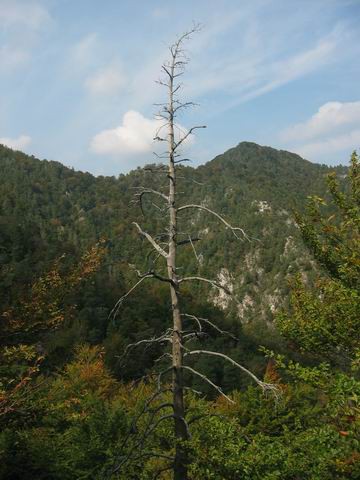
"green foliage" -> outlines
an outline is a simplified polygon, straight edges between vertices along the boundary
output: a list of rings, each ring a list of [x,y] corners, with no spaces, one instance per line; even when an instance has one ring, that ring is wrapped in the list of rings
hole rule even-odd
[[[340,480],[357,479],[359,474],[359,422],[356,418],[355,405],[359,406],[359,389],[343,375],[327,386],[326,391],[302,375],[298,376],[299,368],[294,366],[293,371],[299,380],[294,384],[282,382],[276,370],[267,373],[281,385],[282,394],[276,402],[253,386],[242,392],[233,392],[234,406],[221,398],[211,403],[192,394],[187,395],[188,413],[193,435],[187,446],[192,462],[190,472],[193,479],[259,480],[288,479],[321,480],[325,478]],[[105,367],[102,349],[85,346],[78,348],[74,360],[55,377],[46,380],[33,400],[44,413],[36,423],[16,430],[4,429],[0,435],[1,458],[0,479],[100,479],[116,467],[125,455],[130,457],[113,478],[151,480],[156,472],[168,464],[167,460],[160,458],[141,457],[140,453],[151,452],[172,456],[174,445],[170,418],[164,421],[145,438],[143,434],[148,431],[149,420],[155,423],[166,411],[141,416],[136,428],[131,427],[131,423],[154,392],[152,384],[123,385],[112,377]],[[159,404],[155,401],[152,405],[154,413]],[[171,478],[164,473],[160,478]],[[323,374],[329,375],[329,371],[324,369]]]
[[[360,309],[360,229],[360,167],[357,155],[353,152],[347,182],[342,191],[334,175],[328,177],[329,189],[333,199],[335,213],[329,217],[320,210],[325,201],[319,198],[313,198],[308,208],[309,218],[298,216],[298,222],[305,240],[313,251],[315,256],[329,274],[317,282],[313,291],[306,287],[299,276],[292,284],[290,312],[279,315],[277,324],[282,334],[305,351],[314,352],[339,363],[344,367],[356,361],[360,346],[360,331],[359,327]]]
[[[283,313],[277,317],[277,325],[283,335],[297,345],[304,351],[313,352],[321,356],[344,363],[349,363],[359,348],[360,338],[359,320],[360,316],[360,297],[357,291],[344,286],[339,280],[322,279],[317,282],[313,291],[304,285],[299,276],[291,283],[291,314]]]
[[[68,271],[61,271],[61,261],[57,260],[50,271],[33,283],[27,296],[20,299],[11,307],[4,311],[0,317],[2,321],[0,329],[0,424],[16,421],[18,417],[24,422],[25,418],[35,415],[29,401],[32,388],[37,388],[33,381],[37,375],[47,355],[44,342],[53,331],[63,326],[65,322],[71,322],[75,308],[69,301],[69,295],[77,291],[84,282],[93,276],[94,272],[98,269],[105,252],[102,241],[83,255],[79,264]]]
[[[325,407],[321,391],[311,386],[302,383],[295,386],[284,385],[281,399],[274,405],[273,399],[264,397],[257,389],[250,388],[244,393],[235,395],[236,406],[216,405],[217,416],[205,418],[200,421],[193,436],[194,460],[192,467],[193,478],[220,479],[292,479],[296,478],[318,480],[327,478],[336,479],[357,478],[359,473],[358,456],[357,452],[359,444],[356,430],[342,431],[340,425],[336,423]],[[346,429],[352,428],[348,421],[346,425]]]
[[[344,185],[340,185],[334,172],[328,176],[328,185],[335,210],[330,216],[326,215],[326,202],[322,198],[313,196],[308,207],[308,218],[298,215],[297,221],[305,240],[313,252],[316,258],[329,273],[331,277],[337,279],[349,288],[359,291],[360,287],[360,251],[359,247],[360,241],[360,167],[358,155],[354,152],[351,158],[351,165]]]
[[[78,348],[74,361],[67,366],[61,375],[42,384],[37,407],[42,409],[43,415],[32,428],[13,431],[5,429],[1,435],[2,455],[2,465],[1,478],[22,479],[69,479],[77,478],[81,479],[100,478],[109,466],[108,462],[114,459],[118,445],[126,429],[128,421],[125,416],[124,406],[116,394],[119,386],[106,370],[103,361],[103,354],[99,349],[87,347]]]
[[[292,284],[291,301],[291,312],[284,312],[278,316],[277,324],[283,334],[302,351],[311,353],[321,363],[316,366],[308,366],[293,361],[287,362],[284,357],[270,353],[279,368],[283,369],[286,375],[298,382],[304,382],[316,389],[323,405],[324,418],[328,427],[339,434],[342,440],[328,437],[328,441],[336,454],[335,459],[329,458],[325,460],[325,467],[331,469],[326,473],[321,473],[313,478],[358,478],[359,474],[360,402],[360,383],[358,375],[360,342],[359,325],[360,314],[359,291],[359,263],[360,239],[359,232],[360,216],[359,203],[360,181],[358,156],[353,153],[347,183],[342,191],[333,174],[328,179],[329,189],[332,196],[336,213],[329,217],[320,209],[327,204],[320,198],[312,198],[309,208],[309,217],[298,217],[298,221],[305,240],[313,251],[315,256],[327,272],[328,276],[320,279],[314,289],[310,289],[298,276]],[[350,446],[350,450],[343,449]]]

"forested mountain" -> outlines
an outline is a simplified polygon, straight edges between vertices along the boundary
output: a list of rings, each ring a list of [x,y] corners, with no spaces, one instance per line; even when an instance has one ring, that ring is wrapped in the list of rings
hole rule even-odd
[[[162,231],[162,215],[155,206],[144,201],[143,212],[134,199],[137,187],[143,186],[161,189],[167,179],[153,173],[154,166],[136,170],[118,177],[95,177],[88,173],[77,172],[56,162],[36,159],[2,146],[0,150],[0,216],[1,306],[3,310],[20,298],[34,279],[48,270],[56,258],[65,255],[61,263],[70,265],[78,260],[84,251],[100,239],[105,239],[107,246],[107,258],[93,285],[87,287],[75,301],[79,312],[76,338],[83,337],[94,342],[112,342],[108,335],[116,337],[116,327],[108,322],[108,315],[115,301],[136,278],[134,268],[147,269],[147,247],[139,238],[132,222],[137,221],[150,231]],[[233,292],[233,298],[212,288],[197,287],[191,291],[192,302],[206,298],[233,322],[241,323],[244,331],[262,341],[266,325],[271,325],[272,315],[287,297],[287,276],[301,270],[304,277],[311,275],[312,261],[306,252],[295,224],[292,209],[302,210],[308,195],[322,195],[325,190],[324,177],[331,171],[328,167],[311,163],[294,154],[247,142],[243,142],[199,168],[183,167],[180,180],[183,202],[201,204],[219,212],[233,225],[242,226],[250,240],[239,241],[205,212],[184,215],[183,232],[191,231],[203,241],[195,243],[196,255],[190,245],[184,246],[181,261],[185,272],[203,274],[220,282]],[[125,307],[127,319],[133,319],[133,335],[140,335],[155,328],[167,315],[166,301],[161,299],[154,285],[148,285],[140,298],[146,313],[142,316],[135,300],[136,310],[132,308],[132,299]],[[342,167],[337,167],[340,173],[346,170]]]
[[[202,167],[179,169],[182,201],[203,206],[205,210],[181,220],[179,238],[181,271],[210,277],[225,285],[231,296],[212,287],[180,288],[182,309],[206,320],[203,330],[184,330],[185,353],[216,353],[216,359],[205,356],[186,357],[186,421],[192,433],[184,445],[189,455],[188,479],[265,480],[360,479],[359,288],[360,163],[354,152],[349,170],[339,166],[333,176],[329,167],[312,164],[293,154],[243,142]],[[159,342],[148,344],[137,341],[160,336],[168,329],[171,309],[167,284],[148,279],[122,303],[117,315],[110,314],[115,303],[138,279],[136,269],[146,273],[154,264],[146,242],[140,240],[131,222],[138,221],[149,233],[165,231],[164,212],[146,198],[139,205],[139,186],[160,190],[168,178],[153,173],[160,169],[153,165],[115,178],[96,177],[66,168],[59,163],[38,160],[0,146],[0,266],[1,311],[0,318],[0,480],[58,480],[116,478],[120,480],[170,479],[174,456],[173,407],[167,382],[173,370],[163,366],[170,344]],[[217,210],[232,225],[242,226],[248,236],[241,240],[220,227],[215,216],[207,216],[206,208]],[[186,242],[191,230],[194,243]],[[131,341],[137,344],[131,351],[127,347]]]
[[[321,194],[324,190],[324,176],[331,170],[327,167],[310,163],[294,154],[244,142],[197,169],[183,168],[182,195],[185,203],[201,203],[221,213],[233,224],[243,227],[252,241],[241,243],[218,227],[215,220],[205,214],[198,214],[190,219],[192,231],[204,240],[196,246],[200,260],[200,267],[188,247],[184,268],[189,271],[205,270],[214,277],[221,276],[234,290],[237,302],[239,318],[247,323],[252,317],[253,307],[261,307],[264,315],[281,303],[285,274],[296,269],[308,270],[311,266],[298,240],[299,236],[294,224],[292,208],[301,209],[308,195]],[[56,162],[41,161],[1,146],[0,151],[0,172],[2,181],[0,186],[1,258],[2,270],[1,274],[2,302],[9,301],[13,285],[17,291],[30,282],[33,276],[44,270],[51,260],[64,253],[75,257],[102,237],[108,240],[111,273],[121,264],[121,270],[125,275],[126,263],[136,264],[140,267],[143,263],[143,249],[131,222],[142,219],[140,208],[132,201],[137,188],[142,185],[159,187],[162,181],[147,170],[139,169],[118,177],[95,177],[87,173],[77,172]],[[150,228],[159,221],[156,210],[149,208],[145,226]],[[221,304],[227,304],[228,299],[224,298]]]

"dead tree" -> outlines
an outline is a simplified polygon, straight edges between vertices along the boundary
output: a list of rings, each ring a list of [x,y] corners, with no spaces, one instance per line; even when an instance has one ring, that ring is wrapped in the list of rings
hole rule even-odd
[[[161,66],[164,78],[158,81],[167,91],[167,101],[161,105],[157,117],[162,123],[154,138],[157,142],[167,144],[167,150],[162,154],[155,154],[159,159],[167,162],[148,169],[153,173],[164,175],[168,180],[168,186],[165,193],[151,188],[139,187],[136,197],[142,210],[145,196],[153,197],[163,202],[163,207],[158,207],[168,218],[167,232],[154,236],[145,231],[138,223],[134,222],[135,227],[140,235],[149,243],[155,255],[155,260],[149,270],[144,273],[137,271],[139,279],[135,284],[117,303],[111,314],[116,315],[123,301],[147,279],[155,279],[167,283],[170,289],[172,312],[172,325],[161,336],[142,340],[127,347],[124,356],[132,349],[139,346],[147,346],[155,344],[171,344],[171,350],[162,355],[161,359],[169,359],[169,367],[157,373],[157,389],[154,394],[146,403],[140,415],[149,414],[149,421],[141,437],[134,445],[132,453],[122,456],[111,474],[118,472],[127,461],[153,456],[163,458],[170,462],[161,472],[172,468],[174,480],[187,480],[189,461],[185,445],[190,437],[189,424],[197,419],[187,419],[184,397],[188,387],[184,384],[184,373],[188,371],[210,385],[230,402],[233,401],[212,380],[186,363],[186,359],[194,355],[213,356],[227,361],[247,374],[264,390],[276,390],[275,386],[263,382],[247,369],[223,353],[200,349],[192,350],[188,346],[192,339],[200,337],[204,332],[204,326],[214,328],[218,333],[227,334],[216,325],[208,320],[184,312],[180,300],[180,288],[186,282],[204,282],[231,294],[225,287],[214,280],[194,275],[181,277],[177,263],[177,250],[184,245],[190,245],[196,255],[193,243],[200,239],[192,236],[189,231],[183,240],[179,239],[178,218],[184,211],[199,210],[215,218],[239,240],[249,240],[243,229],[232,225],[220,214],[201,204],[180,204],[177,187],[179,165],[189,160],[181,157],[181,148],[193,133],[204,126],[194,126],[184,132],[176,133],[177,125],[176,120],[181,111],[192,106],[193,102],[182,102],[178,95],[181,85],[179,79],[184,73],[188,60],[184,52],[184,44],[199,27],[195,27],[182,35],[170,48],[170,59]],[[168,420],[174,421],[174,432],[176,441],[174,458],[145,450],[146,440],[160,423]],[[159,400],[162,395],[169,392],[169,387],[163,388],[163,377],[172,372],[171,388],[172,400],[153,406],[154,402]],[[186,331],[183,326],[184,320],[192,322],[193,326]],[[163,260],[163,268],[157,266],[159,260]],[[159,416],[162,410],[171,412]],[[136,427],[137,417],[133,425],[133,431]]]

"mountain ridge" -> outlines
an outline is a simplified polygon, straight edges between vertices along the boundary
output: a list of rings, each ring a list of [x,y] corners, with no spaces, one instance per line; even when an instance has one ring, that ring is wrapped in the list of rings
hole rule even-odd
[[[183,248],[179,259],[185,271],[215,278],[233,292],[233,297],[219,296],[217,292],[198,285],[191,292],[196,298],[206,298],[229,318],[237,319],[250,331],[255,332],[260,321],[261,331],[270,326],[274,313],[286,301],[288,276],[299,271],[309,278],[314,275],[314,263],[304,247],[292,216],[291,209],[303,210],[308,194],[325,195],[325,175],[332,171],[345,172],[345,167],[332,168],[311,163],[292,153],[258,145],[251,142],[243,142],[199,167],[180,167],[183,194],[178,200],[188,203],[201,203],[224,215],[231,224],[241,226],[254,241],[250,242],[238,242],[229,233],[207,216],[185,215],[180,224],[184,231],[191,230],[204,240],[196,246],[198,259],[190,249]],[[87,172],[78,172],[55,161],[41,160],[0,146],[0,174],[3,181],[0,187],[0,263],[2,267],[0,277],[0,288],[4,293],[0,306],[4,308],[38,276],[49,268],[55,259],[66,253],[69,262],[76,262],[83,251],[103,237],[108,238],[109,252],[107,262],[111,267],[104,273],[95,298],[89,298],[90,306],[83,305],[84,331],[91,330],[90,325],[101,324],[99,340],[105,342],[108,328],[103,312],[110,310],[118,295],[134,280],[131,265],[146,269],[144,245],[132,226],[132,221],[138,221],[149,232],[164,231],[164,221],[150,202],[143,205],[148,216],[143,217],[139,206],[132,203],[135,189],[141,185],[160,189],[167,185],[142,167],[116,177],[94,176]],[[112,298],[105,290],[111,283],[113,291]]]
[[[213,162],[217,161],[232,152],[240,152],[250,148],[254,149],[258,152],[264,152],[289,155],[296,161],[296,160],[324,168],[337,169],[348,169],[345,165],[340,164],[335,166],[330,166],[310,161],[302,157],[298,154],[284,149],[279,149],[266,145],[262,145],[249,141],[241,141],[235,146],[228,149],[202,164],[190,168],[197,170],[207,166]],[[61,162],[61,161],[43,158],[39,158],[32,154],[27,154],[20,150],[16,150],[6,146],[6,145],[0,143],[1,157],[4,157],[4,152],[8,152],[10,154],[14,154],[15,156],[30,159],[37,162],[43,162],[59,166],[68,170],[74,171],[78,173],[88,174],[96,178],[118,178],[118,176],[127,176],[133,174],[133,172],[152,164],[152,162],[145,164],[144,167],[137,167],[126,173],[120,173],[117,175],[103,175],[101,174],[97,175],[86,170],[77,169],[74,167],[68,166]],[[260,159],[264,159],[263,155]]]

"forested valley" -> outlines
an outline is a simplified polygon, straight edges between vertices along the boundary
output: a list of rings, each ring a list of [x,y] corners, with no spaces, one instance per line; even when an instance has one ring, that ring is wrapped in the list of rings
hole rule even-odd
[[[348,167],[332,168],[311,163],[294,154],[244,141],[201,167],[178,167],[181,194],[188,202],[216,211],[232,225],[239,225],[247,235],[240,240],[214,218],[185,213],[179,230],[196,232],[193,242],[185,236],[178,254],[181,274],[212,278],[213,284],[183,283],[180,300],[196,319],[206,319],[199,334],[189,332],[191,348],[213,350],[230,357],[274,389],[264,391],[251,377],[222,358],[193,356],[186,372],[186,420],[191,434],[182,447],[188,458],[189,479],[311,480],[360,478],[359,432],[360,368],[360,162],[355,152]],[[114,309],[119,299],[128,293],[152,262],[146,239],[139,237],[134,221],[147,231],[162,231],[163,216],[150,197],[134,203],[134,191],[162,188],[153,174],[154,164],[117,177],[97,177],[0,146],[0,305],[1,313],[0,422],[0,479],[135,479],[170,478],[176,440],[166,405],[171,405],[170,390],[157,398],[157,381],[170,345],[165,341],[145,343],[160,336],[169,326],[171,303],[166,282],[145,281]],[[165,370],[163,384],[171,381]],[[192,372],[201,372],[209,383]]]

